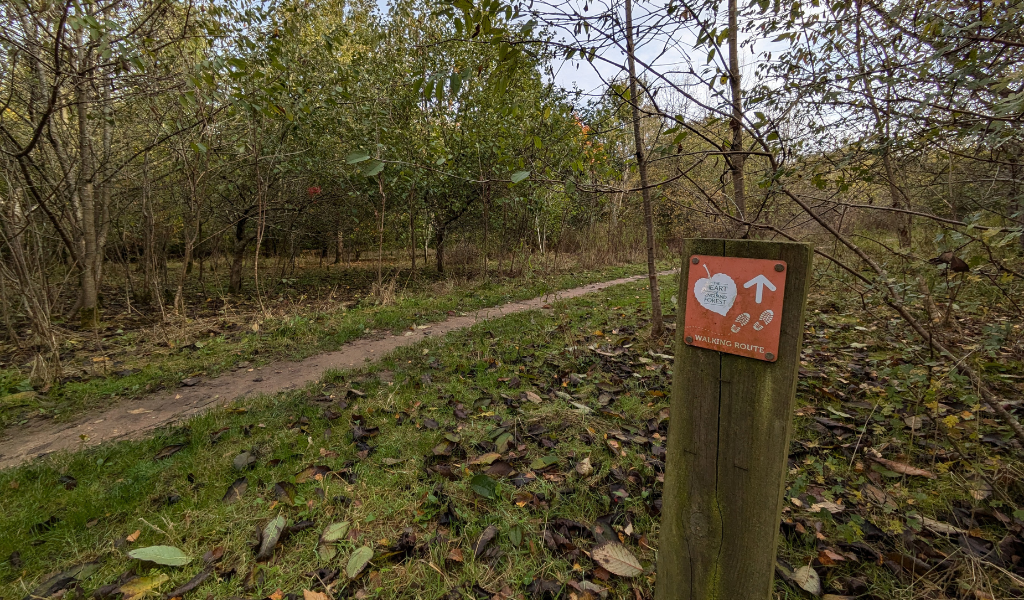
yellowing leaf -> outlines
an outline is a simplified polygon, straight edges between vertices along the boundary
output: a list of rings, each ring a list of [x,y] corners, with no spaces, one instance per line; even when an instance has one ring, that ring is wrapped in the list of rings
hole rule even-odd
[[[501,458],[501,454],[494,452],[490,452],[477,457],[471,460],[470,463],[475,465],[477,464],[488,465]]]
[[[128,582],[121,586],[120,590],[125,600],[134,600],[142,598],[152,592],[158,587],[169,579],[167,574],[162,573],[158,575],[138,578]]]
[[[606,542],[592,549],[591,556],[596,563],[611,573],[625,577],[635,577],[643,573],[643,568],[634,555],[623,545],[613,542]]]

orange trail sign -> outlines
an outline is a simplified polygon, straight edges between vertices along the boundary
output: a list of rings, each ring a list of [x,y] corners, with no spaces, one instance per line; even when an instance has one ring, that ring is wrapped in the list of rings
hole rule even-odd
[[[684,328],[684,342],[689,345],[772,362],[777,361],[784,298],[787,266],[785,261],[714,256],[692,255],[690,259],[689,277]]]

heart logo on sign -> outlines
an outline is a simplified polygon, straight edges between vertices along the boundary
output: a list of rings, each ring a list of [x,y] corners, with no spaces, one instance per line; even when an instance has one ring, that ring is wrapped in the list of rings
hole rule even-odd
[[[725,316],[733,305],[737,296],[737,287],[734,281],[728,274],[718,273],[712,276],[706,265],[703,265],[709,277],[698,279],[694,286],[693,292],[699,304],[706,309],[719,314]]]

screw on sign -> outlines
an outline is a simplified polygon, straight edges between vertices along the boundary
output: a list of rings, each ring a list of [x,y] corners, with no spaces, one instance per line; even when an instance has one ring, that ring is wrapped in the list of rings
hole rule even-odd
[[[684,325],[685,343],[694,346],[767,361],[776,361],[781,330],[781,320],[786,278],[786,265],[784,261],[696,255],[691,257],[692,266],[689,271],[688,299]]]

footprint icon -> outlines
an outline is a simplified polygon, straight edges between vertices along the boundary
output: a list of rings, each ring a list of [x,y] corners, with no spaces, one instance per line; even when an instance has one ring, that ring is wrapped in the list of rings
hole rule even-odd
[[[758,331],[760,331],[768,324],[773,320],[774,316],[774,312],[770,309],[764,311],[760,316],[758,321],[753,324],[753,328]]]
[[[737,333],[741,330],[742,326],[746,325],[749,321],[750,317],[749,313],[741,313],[735,320],[735,324],[731,326],[732,333]]]

